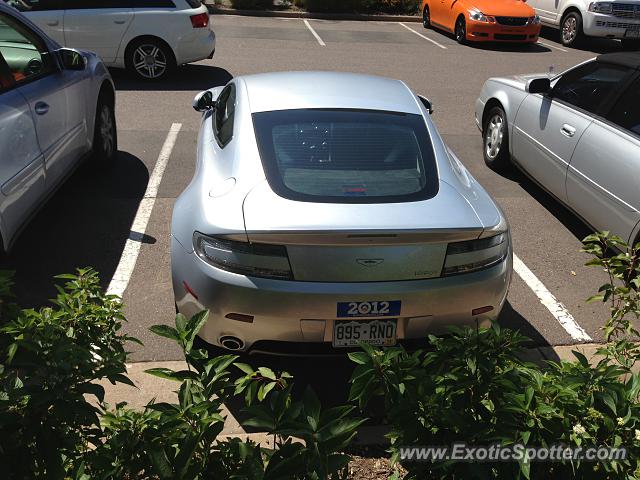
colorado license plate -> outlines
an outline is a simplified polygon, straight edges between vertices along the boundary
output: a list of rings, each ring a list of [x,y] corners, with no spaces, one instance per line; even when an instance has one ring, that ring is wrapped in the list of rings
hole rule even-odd
[[[340,320],[336,320],[334,324],[333,343],[333,347],[352,347],[357,346],[359,342],[367,343],[374,346],[391,346],[396,344],[396,329],[397,323],[396,319],[380,319],[378,320],[364,320],[358,321]]]

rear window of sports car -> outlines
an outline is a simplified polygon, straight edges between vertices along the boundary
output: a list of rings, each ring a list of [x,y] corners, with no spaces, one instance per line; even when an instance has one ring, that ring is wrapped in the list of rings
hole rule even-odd
[[[369,110],[342,110],[306,109],[253,113],[254,127],[264,169],[271,188],[281,197],[302,201],[340,203],[392,203],[424,200],[435,196],[438,190],[437,170],[432,143],[423,117],[419,115]]]

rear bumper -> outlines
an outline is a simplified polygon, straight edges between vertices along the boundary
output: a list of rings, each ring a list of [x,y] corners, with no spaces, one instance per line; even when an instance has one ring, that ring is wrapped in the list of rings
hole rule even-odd
[[[425,338],[428,333],[446,333],[449,326],[475,325],[476,321],[485,324],[497,317],[505,301],[512,274],[511,251],[506,261],[489,269],[474,273],[443,278],[410,281],[342,283],[286,281],[247,277],[217,269],[206,263],[193,253],[187,253],[177,241],[172,238],[172,273],[175,298],[179,311],[189,317],[202,310],[210,310],[209,320],[200,332],[200,336],[209,343],[220,346],[220,337],[231,336],[241,339],[244,344],[241,350],[250,351],[256,342],[331,343],[337,302],[401,300],[402,304],[397,333],[398,340]],[[230,313],[254,316],[252,323],[226,318]],[[492,305],[493,311],[475,318],[471,310]],[[187,291],[183,282],[187,283],[191,293]]]
[[[632,19],[622,18],[611,15],[599,14],[590,12],[583,17],[583,31],[585,35],[593,37],[600,37],[621,39],[626,38],[627,29],[640,29],[640,19]]]
[[[478,22],[467,19],[467,40],[477,42],[491,42],[524,43],[537,42],[541,27],[540,25],[512,26],[506,26],[494,23]]]
[[[183,38],[181,42],[178,44],[176,53],[178,65],[194,62],[213,57],[216,46],[216,37],[214,32],[210,29],[202,28],[192,36]]]

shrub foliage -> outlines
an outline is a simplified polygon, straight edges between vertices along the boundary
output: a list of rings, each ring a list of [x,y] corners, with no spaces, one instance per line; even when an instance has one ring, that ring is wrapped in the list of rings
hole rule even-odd
[[[194,346],[195,335],[208,319],[205,311],[189,319],[177,314],[174,326],[156,325],[151,331],[181,346],[187,364],[186,370],[152,369],[147,373],[176,382],[177,403],[149,403],[143,410],[132,410],[125,403],[110,407],[104,403],[104,390],[95,380],[132,383],[126,375],[126,343],[137,341],[120,332],[124,321],[120,299],[102,293],[97,274],[90,268],[56,278],[63,283],[51,307],[35,310],[18,308],[11,300],[11,274],[0,271],[0,463],[4,479],[185,479],[233,478],[253,480],[282,479],[347,479],[349,458],[345,453],[364,420],[359,415],[373,401],[383,401],[393,461],[400,461],[401,448],[419,445],[448,446],[462,441],[475,446],[520,444],[526,446],[626,447],[628,457],[594,462],[485,462],[402,462],[407,479],[573,478],[584,479],[632,479],[640,477],[640,377],[634,372],[640,351],[630,337],[639,335],[632,322],[639,316],[640,250],[604,233],[587,237],[584,250],[594,257],[589,263],[606,271],[610,279],[590,301],[606,301],[612,312],[603,329],[607,342],[591,360],[575,350],[575,361],[550,362],[544,367],[522,361],[526,339],[517,332],[499,327],[454,329],[449,337],[429,337],[426,349],[409,353],[401,347],[378,349],[365,345],[350,357],[355,367],[351,380],[350,404],[326,409],[311,388],[297,399],[290,375],[241,363],[236,355],[211,356]],[[222,438],[224,402],[239,401],[245,405],[246,426],[266,432],[274,438],[271,449],[235,438]]]

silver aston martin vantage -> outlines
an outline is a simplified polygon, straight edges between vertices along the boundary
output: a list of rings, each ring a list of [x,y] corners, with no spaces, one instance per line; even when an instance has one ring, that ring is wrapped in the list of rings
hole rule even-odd
[[[320,72],[289,72],[236,77],[225,86],[201,92],[194,100],[194,108],[203,112],[194,178],[175,203],[172,224],[172,276],[177,309],[188,317],[207,308],[211,316],[199,335],[207,342],[235,351],[308,354],[354,347],[360,342],[384,346],[426,337],[427,333],[442,333],[451,325],[484,324],[498,315],[504,303],[512,273],[512,250],[507,221],[496,204],[443,142],[430,117],[430,100],[415,94],[401,81],[355,74]]]

